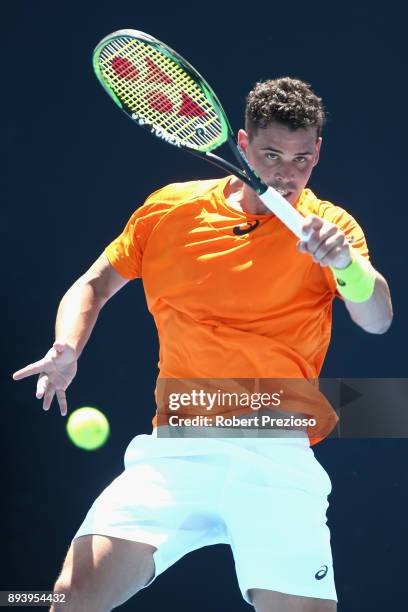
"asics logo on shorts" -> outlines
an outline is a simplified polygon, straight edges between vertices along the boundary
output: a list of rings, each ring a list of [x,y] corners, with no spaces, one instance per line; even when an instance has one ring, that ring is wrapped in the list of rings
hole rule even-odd
[[[324,578],[327,575],[328,571],[328,566],[326,565],[324,565],[316,572],[315,576],[316,580],[320,580]]]

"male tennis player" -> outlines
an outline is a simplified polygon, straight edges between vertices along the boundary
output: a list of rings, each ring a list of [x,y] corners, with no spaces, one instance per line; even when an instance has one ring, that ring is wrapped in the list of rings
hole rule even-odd
[[[15,380],[38,373],[37,396],[47,411],[56,394],[62,416],[67,414],[66,390],[77,372],[77,362],[104,304],[131,279],[143,277],[148,307],[155,319],[160,341],[160,379],[249,379],[286,378],[313,379],[319,375],[330,338],[332,300],[340,295],[353,321],[369,333],[383,334],[391,324],[392,310],[387,281],[368,263],[368,252],[362,229],[345,210],[315,196],[306,186],[319,157],[324,114],[321,101],[305,83],[288,77],[256,84],[247,99],[245,130],[239,130],[239,143],[256,172],[303,214],[305,239],[300,241],[267,209],[251,189],[233,177],[171,185],[155,192],[131,217],[124,230],[64,296],[57,313],[55,342],[44,358],[14,374]],[[152,581],[185,554],[208,544],[227,543],[232,547],[241,594],[259,612],[330,612],[337,610],[329,532],[326,523],[327,497],[332,487],[326,473],[314,457],[306,431],[301,428],[288,437],[159,437],[155,426],[153,434],[135,436],[125,454],[125,471],[98,497],[75,536],[55,586],[57,592],[67,594],[67,604],[51,610],[102,612],[114,609]],[[165,390],[155,393],[159,405]]]

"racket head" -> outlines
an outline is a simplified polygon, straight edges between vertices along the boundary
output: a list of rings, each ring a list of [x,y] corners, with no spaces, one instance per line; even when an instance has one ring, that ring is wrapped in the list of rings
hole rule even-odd
[[[93,52],[93,66],[96,76],[107,93],[124,112],[141,127],[168,143],[198,153],[205,153],[213,151],[232,137],[232,129],[217,97],[210,86],[191,64],[167,45],[147,34],[136,30],[127,29],[114,32],[101,40]]]

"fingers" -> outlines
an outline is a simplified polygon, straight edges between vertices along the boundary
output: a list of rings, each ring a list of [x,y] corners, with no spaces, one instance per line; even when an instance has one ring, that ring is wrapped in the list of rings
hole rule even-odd
[[[337,247],[342,247],[345,241],[343,234],[342,235],[335,226],[328,229],[318,238],[312,243],[311,247],[311,251],[313,255],[314,260],[319,263],[323,262],[324,258],[328,256],[330,252]]]
[[[322,227],[324,223],[323,219],[320,218],[312,214],[307,217],[304,222],[302,226],[302,232],[304,236],[306,241],[308,240],[313,232],[318,230]]]
[[[38,379],[36,395],[37,399],[43,399],[43,408],[46,412],[50,409],[54,396],[56,395],[60,409],[61,416],[65,416],[67,413],[67,402],[66,397],[65,390],[56,388],[54,384],[50,382],[49,376],[45,373],[42,373]]]
[[[41,373],[38,380],[37,384],[36,395],[37,399],[41,399],[44,395],[48,385],[49,379],[47,374],[45,373]]]
[[[56,390],[56,394],[58,402],[59,403],[61,416],[66,416],[67,412],[67,404],[66,395],[64,390]]]
[[[27,377],[32,375],[39,374],[43,371],[46,372],[53,359],[57,356],[57,351],[53,348],[48,351],[47,355],[40,360],[28,365],[25,367],[15,372],[12,376],[14,380],[20,380]]]
[[[48,375],[45,373],[41,373],[38,380],[37,384],[36,397],[38,399],[43,399],[43,409],[47,411],[50,407],[55,393],[55,389],[51,383],[50,383]]]
[[[36,396],[39,400],[43,398],[43,409],[47,412],[50,408],[55,395],[56,395],[60,409],[61,416],[66,416],[67,412],[67,403],[65,391],[64,389],[57,389],[51,382],[50,384],[49,378],[46,374],[42,374],[39,378],[37,385],[37,389]]]
[[[53,346],[47,353],[44,358],[25,367],[17,371],[13,375],[13,379],[18,380],[35,374],[39,374],[36,390],[36,398],[43,401],[43,410],[48,411],[56,394],[62,417],[67,414],[67,403],[65,391],[69,385],[76,373],[77,368],[76,363],[75,351],[67,345],[55,342]]]
[[[327,241],[322,249],[317,253],[318,261],[323,267],[330,265],[331,263],[342,250],[345,242],[343,235],[337,235]]]
[[[312,257],[313,261],[323,267],[329,266],[334,267],[343,268],[350,264],[352,257],[350,250],[350,246],[347,241],[343,233],[336,228],[330,228],[322,233],[317,235],[312,235],[308,242],[300,241],[297,245],[298,252],[308,254]]]
[[[13,380],[19,380],[32,375],[38,374],[43,370],[46,363],[46,358],[44,358],[27,366],[17,371],[13,375]]]
[[[297,243],[297,250],[301,253],[307,253],[312,256],[314,262],[323,266],[331,265],[333,257],[335,259],[342,250],[345,243],[345,235],[340,231],[336,225],[328,223],[314,215],[310,215],[305,221],[302,229],[304,233],[308,232],[308,237]]]
[[[46,411],[48,411],[50,407],[55,394],[55,388],[51,384],[47,386],[47,387],[44,394],[43,409]]]
[[[318,256],[319,254],[319,250],[325,247],[325,244],[330,237],[338,233],[338,228],[334,225],[327,225],[319,228],[319,230],[314,230],[313,233],[307,243],[308,250],[310,254]]]

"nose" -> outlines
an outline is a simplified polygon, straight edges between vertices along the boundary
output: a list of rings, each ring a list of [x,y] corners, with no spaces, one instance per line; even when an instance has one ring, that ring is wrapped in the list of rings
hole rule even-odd
[[[294,174],[294,170],[293,166],[291,162],[287,162],[280,160],[275,170],[275,179],[278,180],[285,181],[293,178]]]

